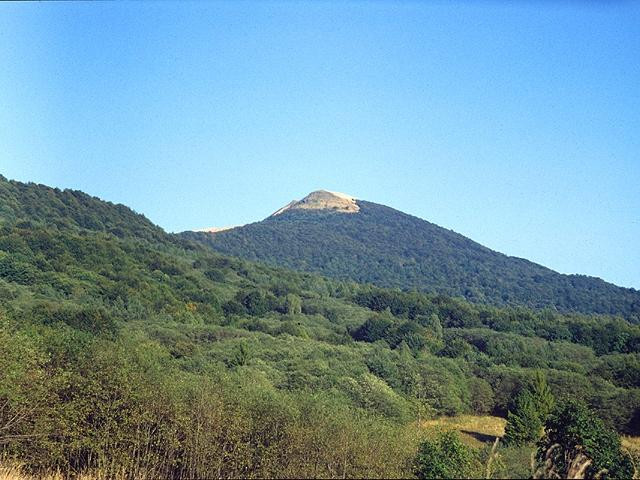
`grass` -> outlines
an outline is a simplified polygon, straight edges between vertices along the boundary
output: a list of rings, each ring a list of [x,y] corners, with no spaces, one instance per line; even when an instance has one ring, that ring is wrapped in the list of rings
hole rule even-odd
[[[124,472],[120,475],[112,476],[106,474],[102,471],[96,470],[89,472],[69,474],[64,474],[58,471],[35,475],[28,474],[19,463],[8,462],[0,460],[0,480],[64,480],[68,478],[73,478],[76,480],[124,480],[131,477]]]
[[[0,480],[21,480],[25,479],[19,466],[17,465],[0,465]]]
[[[629,451],[637,455],[640,455],[640,437],[633,437],[624,435],[626,436],[621,436],[622,446]]]
[[[0,463],[0,480],[35,480],[36,477],[29,475],[25,472],[20,464],[11,462],[6,462],[4,463]],[[51,473],[44,476],[38,476],[37,479],[48,480],[64,480],[64,476],[59,473]]]
[[[421,429],[428,435],[433,435],[439,431],[454,430],[459,432],[461,439],[468,445],[480,451],[487,451],[496,438],[504,435],[506,420],[500,417],[488,416],[461,415],[454,417],[444,417],[420,422]],[[491,478],[528,478],[530,474],[530,464],[533,447],[507,447],[499,445],[497,461]],[[621,436],[622,448],[630,453],[635,464],[640,465],[640,437]]]
[[[454,417],[442,417],[435,419],[420,422],[421,427],[429,432],[433,432],[445,430],[455,430],[459,432],[463,441],[470,446],[476,448],[480,448],[495,441],[496,437],[503,437],[506,420],[500,417],[488,416],[461,415]]]
[[[460,415],[455,417],[443,417],[427,421],[423,421],[420,425],[427,435],[435,435],[438,431],[454,430],[458,432],[462,441],[477,452],[479,465],[477,474],[481,478],[490,478],[501,479],[520,478],[525,479],[531,477],[531,458],[534,448],[529,446],[517,447],[510,447],[499,443],[494,453],[492,448],[496,438],[500,438],[504,435],[506,422],[504,418],[493,416]]]
[[[442,417],[435,419],[421,422],[420,426],[427,436],[436,434],[441,431],[453,430],[458,432],[462,441],[476,451],[478,456],[478,476],[483,479],[488,473],[488,478],[504,479],[509,478],[531,478],[531,455],[534,447],[508,447],[500,443],[494,453],[492,448],[496,438],[501,438],[504,434],[506,422],[504,418],[493,416],[460,415],[455,417]]]

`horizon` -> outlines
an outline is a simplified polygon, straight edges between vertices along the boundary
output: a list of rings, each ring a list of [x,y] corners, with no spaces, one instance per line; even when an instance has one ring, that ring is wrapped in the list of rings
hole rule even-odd
[[[640,5],[631,3],[528,2],[516,5],[505,2],[482,3],[306,2],[221,2],[217,3],[12,3],[0,5],[0,62],[8,67],[0,78],[0,172],[7,178],[78,190],[129,207],[171,232],[260,221],[290,202],[320,188],[388,206],[455,231],[495,251],[541,264],[561,273],[589,275],[622,286],[640,289],[640,90],[640,62]]]

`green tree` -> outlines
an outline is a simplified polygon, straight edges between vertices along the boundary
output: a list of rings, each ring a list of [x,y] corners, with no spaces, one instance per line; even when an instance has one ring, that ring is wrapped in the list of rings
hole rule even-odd
[[[481,378],[473,377],[469,382],[470,393],[471,397],[471,405],[473,412],[480,415],[489,413],[493,409],[494,403],[494,394],[490,384],[485,380]]]
[[[629,457],[622,452],[620,438],[615,432],[606,428],[601,420],[581,402],[569,401],[555,408],[545,425],[545,437],[538,443],[537,455],[538,467],[534,474],[534,478],[633,478],[634,469]]]
[[[236,298],[244,307],[249,315],[256,316],[260,316],[272,310],[275,304],[275,298],[271,293],[258,289],[253,289],[249,291],[239,291]]]
[[[505,430],[505,443],[515,445],[525,445],[539,440],[543,432],[543,426],[554,405],[555,401],[544,375],[541,371],[537,371],[534,378],[529,387],[517,396],[515,402],[514,409],[508,412],[507,423]]]
[[[434,479],[467,478],[471,475],[473,467],[473,454],[471,449],[462,443],[457,433],[453,431],[441,433],[433,440],[427,439],[420,444],[418,452],[414,462],[413,472],[420,479]]]
[[[300,314],[302,311],[302,303],[301,299],[298,295],[290,293],[286,295],[285,300],[285,308],[287,314]]]
[[[378,340],[385,339],[389,331],[392,327],[394,323],[394,317],[388,312],[382,312],[382,313],[372,316],[352,334],[352,335],[355,340],[369,342],[374,342]]]
[[[249,359],[250,355],[249,348],[247,344],[243,342],[238,345],[234,351],[229,361],[229,365],[233,367],[242,366],[246,365]]]
[[[543,423],[535,401],[530,391],[524,391],[516,397],[514,408],[508,412],[507,423],[505,429],[505,434],[504,439],[506,444],[519,446],[532,443],[538,440],[542,433]]]
[[[539,413],[543,421],[544,422],[555,406],[555,399],[547,382],[546,377],[541,370],[536,371],[534,379],[531,385],[531,392]]]

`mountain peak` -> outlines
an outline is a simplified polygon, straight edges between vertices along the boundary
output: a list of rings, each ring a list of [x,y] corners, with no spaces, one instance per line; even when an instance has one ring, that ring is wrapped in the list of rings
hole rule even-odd
[[[343,193],[324,190],[318,190],[312,192],[301,200],[298,201],[294,200],[271,215],[276,216],[288,210],[297,209],[320,210],[330,210],[345,213],[356,213],[361,209],[357,204],[355,197]]]

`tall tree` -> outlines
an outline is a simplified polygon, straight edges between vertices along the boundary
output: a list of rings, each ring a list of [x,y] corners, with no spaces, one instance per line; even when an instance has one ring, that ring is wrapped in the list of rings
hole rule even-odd
[[[508,413],[507,424],[505,430],[505,440],[506,444],[521,445],[532,443],[540,439],[543,433],[543,426],[546,420],[553,408],[555,400],[544,375],[541,371],[537,371],[533,380],[526,390],[522,392],[516,397],[514,409]]]

